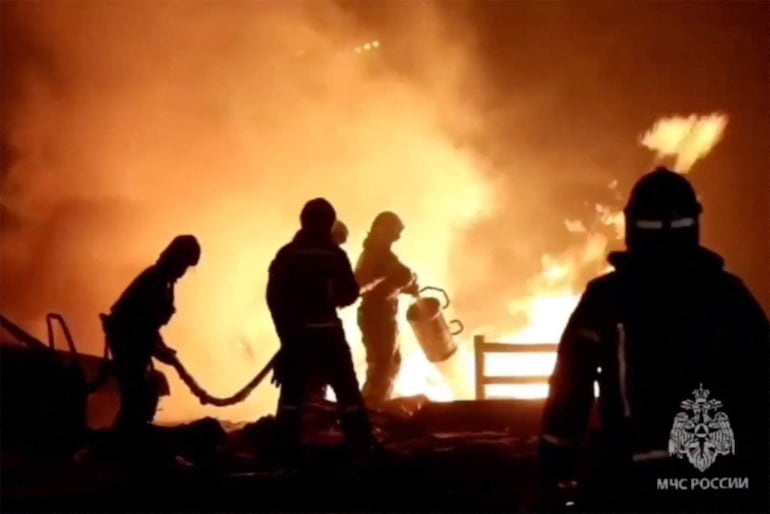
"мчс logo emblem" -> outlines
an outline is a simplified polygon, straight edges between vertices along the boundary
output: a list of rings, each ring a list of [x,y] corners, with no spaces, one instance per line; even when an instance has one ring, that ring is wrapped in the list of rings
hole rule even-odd
[[[694,400],[687,399],[681,402],[680,407],[685,410],[680,412],[675,417],[670,434],[668,449],[671,456],[675,455],[679,458],[686,456],[689,462],[697,469],[702,472],[709,468],[719,455],[735,454],[735,448],[734,436],[727,414],[719,410],[722,406],[722,402],[714,398],[708,399],[710,392],[700,384],[698,389],[692,391]]]

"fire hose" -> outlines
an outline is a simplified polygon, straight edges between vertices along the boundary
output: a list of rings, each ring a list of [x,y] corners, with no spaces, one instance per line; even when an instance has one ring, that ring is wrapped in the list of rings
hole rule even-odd
[[[182,380],[203,405],[210,404],[218,407],[222,407],[237,404],[244,400],[264,379],[273,367],[278,356],[277,352],[264,367],[243,387],[238,391],[229,397],[219,398],[211,395],[201,387],[187,370],[176,356],[171,359],[167,363],[175,369]]]
[[[172,356],[167,363],[173,367],[182,380],[203,405],[209,404],[220,407],[232,405],[239,403],[245,399],[264,379],[274,366],[279,354],[277,352],[264,367],[243,387],[237,392],[229,397],[221,398],[212,396],[201,387],[183,365],[176,355]],[[348,232],[347,226],[338,219],[332,230],[333,238],[338,245],[342,244],[347,240]],[[369,289],[374,287],[385,279],[381,278],[361,290],[361,294]]]
[[[180,378],[203,405],[226,406],[237,404],[244,400],[264,379],[274,366],[279,353],[276,353],[268,362],[247,384],[234,394],[228,397],[220,398],[210,394],[201,387],[175,355],[169,359],[166,363],[175,369]],[[52,352],[54,348],[53,322],[57,321],[61,326],[73,357],[76,367],[83,376],[82,366],[79,360],[79,354],[75,348],[74,341],[63,316],[57,313],[49,313],[46,317],[49,343],[48,347]],[[110,353],[108,345],[105,340],[103,355],[104,363],[94,381],[85,384],[85,391],[87,395],[93,394],[98,389],[113,375],[114,371],[109,362]],[[46,348],[46,346],[27,334],[1,315],[0,316],[0,325],[31,346]],[[361,289],[361,294],[375,287],[385,279],[379,278]],[[99,314],[103,325],[107,323],[107,315]]]
[[[201,387],[174,353],[158,360],[174,368],[180,378],[203,405],[209,404],[222,407],[237,404],[244,400],[264,379],[273,367],[278,356],[277,352],[271,359],[247,384],[234,394],[228,397],[220,398],[210,394]],[[104,365],[98,378],[93,383],[89,384],[89,394],[102,384],[112,373],[111,367]],[[107,332],[108,316],[101,314],[100,319]],[[104,357],[106,361],[109,357],[109,346],[105,340]]]
[[[174,368],[181,379],[190,390],[200,401],[204,405],[208,404],[220,407],[232,405],[236,404],[242,401],[262,382],[273,367],[278,357],[277,352],[264,367],[243,387],[231,396],[223,398],[214,397],[204,390],[197,382],[187,370],[175,354],[170,356],[166,363]],[[378,278],[360,289],[361,294],[367,292],[383,282],[384,278]]]

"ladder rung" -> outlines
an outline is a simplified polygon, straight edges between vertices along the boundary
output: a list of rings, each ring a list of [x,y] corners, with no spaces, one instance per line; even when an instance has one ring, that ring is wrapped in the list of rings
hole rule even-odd
[[[540,344],[519,344],[497,343],[486,343],[486,342],[480,345],[480,350],[484,353],[552,353],[557,351],[559,345],[550,343]]]
[[[487,376],[481,378],[480,382],[485,385],[507,385],[540,384],[547,385],[550,378],[550,376]]]

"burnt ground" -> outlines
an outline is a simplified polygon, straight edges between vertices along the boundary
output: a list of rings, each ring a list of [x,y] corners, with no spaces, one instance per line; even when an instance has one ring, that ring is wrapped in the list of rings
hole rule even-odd
[[[185,426],[157,428],[157,451],[150,455],[124,455],[109,431],[92,433],[88,450],[55,458],[50,455],[3,454],[0,498],[3,512],[303,512],[468,512],[472,511],[532,512],[537,484],[536,445],[541,401],[501,400],[443,403],[430,403],[421,398],[394,400],[384,412],[372,413],[372,419],[385,451],[351,463],[341,448],[342,437],[334,422],[334,404],[317,404],[306,422],[306,454],[301,466],[285,467],[270,463],[266,452],[271,447],[273,420],[270,416],[252,424],[230,427],[226,433],[218,422],[208,418]]]

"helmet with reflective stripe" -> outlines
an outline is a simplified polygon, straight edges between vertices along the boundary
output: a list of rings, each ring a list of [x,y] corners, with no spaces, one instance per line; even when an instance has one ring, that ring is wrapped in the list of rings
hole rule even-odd
[[[628,202],[624,210],[626,226],[626,244],[630,250],[663,249],[674,250],[699,245],[699,218],[702,208],[690,183],[685,177],[673,171],[660,167],[643,176],[635,185],[630,194]]]

